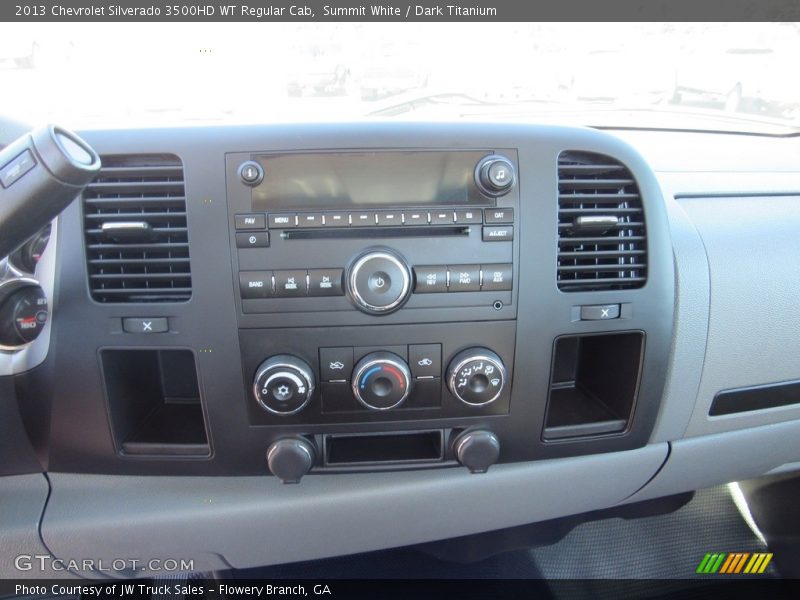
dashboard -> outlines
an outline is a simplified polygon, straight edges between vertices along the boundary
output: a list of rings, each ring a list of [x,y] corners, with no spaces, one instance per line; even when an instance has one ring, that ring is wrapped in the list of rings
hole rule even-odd
[[[0,496],[14,514],[0,520],[18,545],[37,543],[59,557],[88,552],[139,557],[153,547],[193,558],[201,569],[255,566],[427,542],[659,498],[718,483],[796,468],[800,461],[796,297],[796,274],[800,143],[794,138],[504,124],[376,123],[83,131],[81,135],[103,160],[98,175],[56,220],[6,260],[0,314],[9,339],[0,350],[3,424],[11,433],[0,445]],[[39,331],[27,338],[17,324],[30,322],[30,305]],[[279,547],[259,543],[266,536],[288,540]]]

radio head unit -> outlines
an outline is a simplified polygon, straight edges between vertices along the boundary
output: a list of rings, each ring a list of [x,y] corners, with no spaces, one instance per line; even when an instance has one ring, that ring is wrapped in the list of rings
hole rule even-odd
[[[519,209],[519,188],[517,184],[517,153],[515,149],[373,150],[241,153],[227,155],[229,221],[238,295],[241,299],[240,327],[267,327],[366,324],[379,317],[385,322],[410,323],[472,319],[491,320],[515,318],[514,290],[516,243],[514,238],[515,216]]]

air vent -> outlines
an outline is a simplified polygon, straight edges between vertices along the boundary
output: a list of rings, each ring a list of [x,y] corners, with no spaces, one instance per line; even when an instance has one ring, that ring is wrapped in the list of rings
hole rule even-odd
[[[84,191],[83,201],[88,273],[91,294],[95,300],[105,303],[177,302],[186,301],[191,297],[191,282],[183,170],[181,160],[175,155],[153,155],[101,156],[103,167],[99,175]]]
[[[599,154],[571,151],[560,154],[558,162],[558,253],[557,276],[558,288],[566,292],[641,288],[646,282],[647,267],[645,219],[639,190],[631,172],[615,159]]]

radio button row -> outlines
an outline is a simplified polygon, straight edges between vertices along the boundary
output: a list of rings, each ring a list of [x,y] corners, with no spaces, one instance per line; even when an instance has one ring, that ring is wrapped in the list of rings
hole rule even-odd
[[[343,269],[308,269],[308,281],[309,285],[308,294],[313,297],[322,296],[338,296],[343,295],[343,288],[342,283]]]
[[[251,230],[266,229],[266,218],[264,214],[255,213],[253,214],[235,214],[235,230]]]
[[[374,226],[377,224],[376,217],[375,213],[369,212],[355,212],[350,214],[351,226],[356,227]]]
[[[269,247],[270,243],[269,232],[263,231],[265,232],[236,233],[236,244],[238,248],[252,248]]]
[[[298,227],[305,228],[317,228],[323,226],[323,215],[320,213],[302,213],[297,216],[298,220]]]
[[[432,211],[430,214],[430,224],[454,224],[454,211]]]
[[[447,267],[443,266],[426,266],[424,267],[414,267],[415,278],[416,280],[415,293],[438,293],[447,291]]]
[[[275,280],[275,297],[291,297],[306,296],[308,291],[307,284],[307,272],[304,270],[283,270],[274,272]]]
[[[277,214],[271,213],[269,216],[269,229],[282,228],[294,228],[297,224],[297,215],[293,214]]]
[[[448,289],[449,292],[465,292],[480,291],[480,265],[458,265],[450,268],[449,288]]]
[[[496,264],[492,265],[482,265],[482,284],[481,289],[485,291],[510,291],[512,288],[512,281],[513,277],[511,264]]]
[[[475,265],[433,266],[417,266],[413,268],[416,281],[414,293],[468,292],[475,291],[510,291],[512,287],[512,266],[509,262],[504,264]]]
[[[377,212],[377,224],[380,226],[401,226],[403,223],[402,212]]]
[[[339,212],[335,213],[324,213],[324,227],[345,227],[349,226],[350,222],[348,213]]]
[[[498,241],[513,241],[513,226],[484,226],[482,232],[482,237],[483,241],[489,241],[493,242]]]
[[[485,209],[485,222],[488,224],[500,224],[513,223],[514,213],[513,208],[496,208],[492,209]]]
[[[457,210],[455,213],[455,219],[457,224],[477,224],[482,223],[482,212],[479,208],[475,210]]]
[[[243,299],[258,299],[272,297],[272,271],[245,271],[239,273],[240,289],[240,294]]]
[[[404,225],[428,225],[428,213],[423,211],[412,211],[410,212],[404,212]]]

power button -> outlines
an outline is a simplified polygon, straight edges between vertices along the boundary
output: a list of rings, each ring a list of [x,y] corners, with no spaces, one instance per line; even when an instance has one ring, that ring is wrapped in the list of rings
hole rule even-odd
[[[240,165],[238,172],[240,178],[245,185],[252,186],[256,186],[263,180],[264,176],[263,168],[257,161],[247,161]]]
[[[410,290],[411,277],[409,269],[405,261],[390,251],[375,251],[363,255],[355,261],[349,271],[347,279],[348,292],[355,305],[362,311],[373,314],[385,314],[399,308],[408,297]]]

